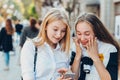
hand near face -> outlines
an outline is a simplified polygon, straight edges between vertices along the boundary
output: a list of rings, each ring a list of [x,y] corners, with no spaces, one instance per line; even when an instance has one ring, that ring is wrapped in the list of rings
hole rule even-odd
[[[90,37],[90,38],[87,44],[86,45],[87,50],[88,54],[93,61],[98,60],[99,59],[98,52],[97,37],[96,39],[96,37],[94,38],[95,37]]]
[[[82,54],[82,52],[81,54],[82,50],[80,46],[80,42],[77,37],[74,37],[73,40],[75,44],[76,48],[76,54],[77,56],[81,56]]]

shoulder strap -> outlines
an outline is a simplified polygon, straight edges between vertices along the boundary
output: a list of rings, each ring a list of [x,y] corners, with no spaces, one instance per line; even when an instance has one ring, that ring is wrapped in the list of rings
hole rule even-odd
[[[36,65],[37,55],[37,47],[35,45],[35,50],[34,61],[34,73],[36,69]]]

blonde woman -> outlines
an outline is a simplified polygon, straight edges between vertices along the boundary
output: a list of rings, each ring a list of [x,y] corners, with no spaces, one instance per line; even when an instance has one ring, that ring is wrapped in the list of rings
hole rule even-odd
[[[37,38],[31,40],[27,40],[24,45],[21,52],[21,64],[23,80],[70,80],[70,78],[66,79],[63,79],[63,76],[60,77],[58,72],[61,68],[68,69],[69,67],[69,58],[68,56],[70,44],[70,27],[69,25],[67,16],[64,11],[61,11],[57,9],[54,9],[50,10],[43,20],[41,25],[39,34],[38,34]],[[35,71],[34,73],[34,63],[35,47],[37,47],[37,55]],[[63,72],[65,71],[64,69]]]

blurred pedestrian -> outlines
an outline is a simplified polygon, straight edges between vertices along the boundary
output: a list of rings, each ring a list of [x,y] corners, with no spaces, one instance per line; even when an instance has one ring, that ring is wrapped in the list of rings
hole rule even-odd
[[[20,20],[17,20],[16,24],[15,25],[15,30],[18,35],[20,35],[22,31],[23,27],[23,26],[24,25],[20,24]]]
[[[27,38],[31,38],[31,39],[37,36],[39,31],[36,27],[37,26],[35,26],[37,22],[35,18],[31,18],[30,21],[30,26],[24,27],[20,38],[20,46],[22,47]]]
[[[20,24],[20,20],[17,20],[15,26],[16,37],[15,35],[16,39],[16,44],[18,45],[20,41],[20,37],[23,27],[23,26],[24,25]]]
[[[42,20],[38,20],[35,26],[36,26],[36,27],[39,31],[42,21]]]
[[[17,55],[18,62],[17,62],[19,66],[20,64],[20,58],[19,60],[20,56],[20,54],[19,56],[21,49],[21,48],[19,44],[20,44],[20,37],[22,32],[23,26],[24,25],[20,23],[20,19],[17,19],[15,23],[15,29],[14,38],[14,42],[15,52]]]
[[[14,32],[14,28],[13,28],[11,19],[7,19],[5,23],[5,27],[2,28],[0,32],[0,45],[2,48],[5,54],[5,64],[6,66],[4,70],[9,70],[10,54],[10,51],[13,51],[13,43],[12,39],[13,41],[12,37]]]

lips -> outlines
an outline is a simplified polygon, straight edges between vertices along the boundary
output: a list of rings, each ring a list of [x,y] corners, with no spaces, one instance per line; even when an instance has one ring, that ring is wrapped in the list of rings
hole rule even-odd
[[[61,39],[59,38],[53,38],[58,41]]]
[[[56,42],[59,42],[60,39],[58,38],[54,38],[55,43]]]
[[[82,45],[86,45],[88,43],[86,42],[81,42]]]

